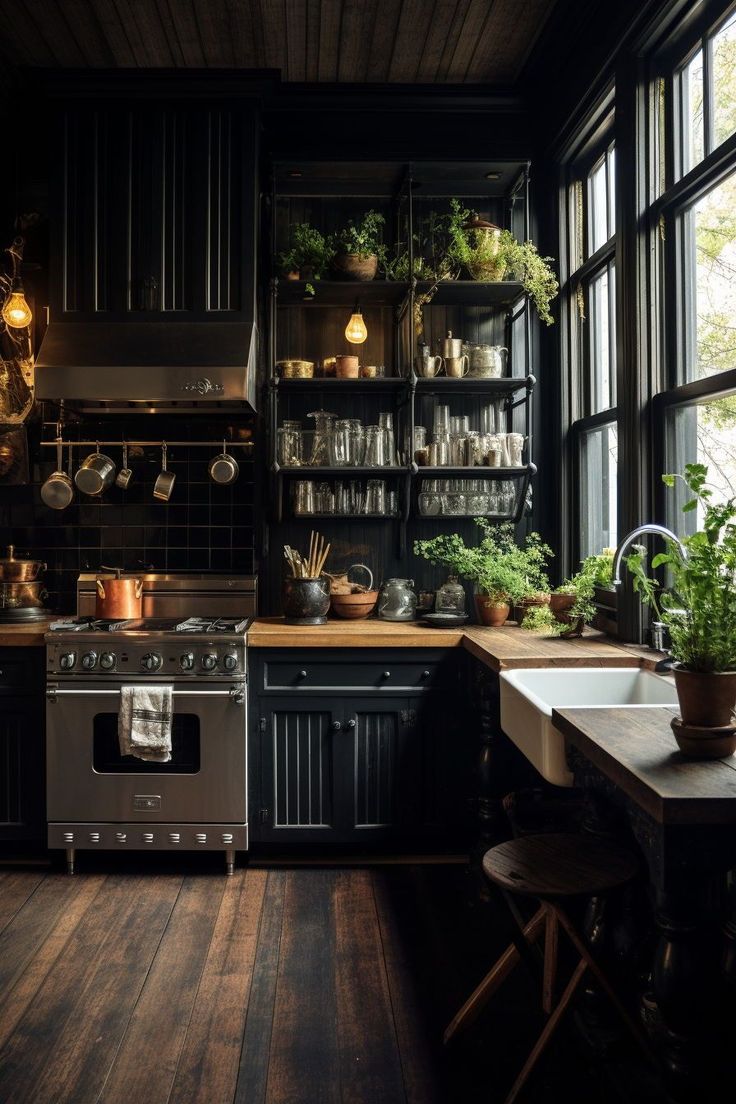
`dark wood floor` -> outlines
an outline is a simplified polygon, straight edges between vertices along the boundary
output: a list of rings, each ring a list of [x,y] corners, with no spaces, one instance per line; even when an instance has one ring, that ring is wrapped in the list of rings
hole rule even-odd
[[[190,873],[122,868],[113,873],[0,872],[0,1101],[4,1104],[283,1104],[430,1104],[501,1100],[540,1024],[523,971],[449,1056],[440,1047],[442,1028],[505,942],[503,931],[489,931],[487,914],[477,907],[471,875],[461,866],[424,864],[403,866],[243,869],[227,880],[218,868]],[[580,1058],[564,1052],[564,1044],[546,1062],[527,1091],[526,1100],[609,1100],[608,1094],[580,1071]]]

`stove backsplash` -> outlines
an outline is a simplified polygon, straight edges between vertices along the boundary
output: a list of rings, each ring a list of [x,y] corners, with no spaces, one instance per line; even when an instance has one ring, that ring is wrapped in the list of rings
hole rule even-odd
[[[137,570],[254,573],[254,450],[232,449],[241,471],[235,483],[225,487],[214,484],[208,476],[208,462],[221,448],[170,446],[167,467],[177,475],[171,500],[167,503],[153,499],[153,485],[161,467],[161,449],[145,448],[143,457],[129,459],[134,475],[126,491],[113,486],[98,500],[75,491],[74,503],[64,511],[52,511],[41,502],[39,487],[56,466],[56,450],[40,449],[32,426],[29,444],[31,484],[0,487],[0,543],[15,543],[18,555],[30,555],[49,564],[43,577],[49,592],[48,607],[64,613],[75,610],[77,576],[81,570],[95,570],[105,565]],[[123,422],[111,419],[75,426],[68,436],[91,440],[142,439],[213,440],[245,437],[252,432],[254,422],[245,415],[224,423],[198,417],[184,424],[157,416]],[[111,455],[119,469],[122,464],[120,449],[100,449]],[[74,450],[75,469],[89,450]]]

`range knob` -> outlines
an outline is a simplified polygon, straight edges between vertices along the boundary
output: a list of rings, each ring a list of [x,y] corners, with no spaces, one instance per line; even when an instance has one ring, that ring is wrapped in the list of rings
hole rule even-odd
[[[114,653],[108,652],[103,652],[100,656],[99,663],[100,667],[105,670],[110,670],[115,667],[116,658]]]
[[[185,671],[192,670],[194,666],[194,656],[192,652],[188,652],[181,655],[179,661],[180,668]]]
[[[69,652],[61,654],[59,662],[61,670],[69,670],[74,667],[76,660],[76,652]]]
[[[229,672],[235,670],[238,665],[238,660],[236,654],[226,654],[222,661],[224,669]]]
[[[201,659],[201,665],[204,670],[211,671],[215,669],[217,665],[217,655],[210,653],[205,653]]]
[[[93,670],[97,664],[97,654],[95,651],[91,651],[84,654],[81,659],[81,665],[86,670]]]
[[[145,654],[141,659],[141,665],[143,669],[150,671],[156,671],[160,669],[162,665],[162,658],[160,654],[155,652],[151,652]]]

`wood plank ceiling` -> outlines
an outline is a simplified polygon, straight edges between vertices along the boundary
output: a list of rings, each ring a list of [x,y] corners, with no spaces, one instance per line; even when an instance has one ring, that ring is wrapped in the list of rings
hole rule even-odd
[[[517,80],[556,0],[0,0],[3,33],[0,39],[0,64],[11,69],[18,66],[77,68],[231,68],[279,70],[286,82],[486,83],[509,86]]]

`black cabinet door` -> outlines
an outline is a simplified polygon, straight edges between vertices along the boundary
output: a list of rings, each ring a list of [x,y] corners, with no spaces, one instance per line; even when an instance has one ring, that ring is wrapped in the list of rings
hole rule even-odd
[[[51,309],[54,320],[80,321],[161,318],[162,313],[184,320],[253,318],[257,181],[256,114],[247,104],[212,104],[103,101],[96,105],[88,101],[73,101],[62,108],[57,132],[54,228],[52,255]]]
[[[0,698],[0,842],[28,842],[41,840],[44,834],[45,818],[44,717],[42,692],[40,688],[37,697],[4,695]]]
[[[250,796],[252,839],[273,842],[339,840],[340,830],[336,814],[334,756],[335,741],[342,735],[342,707],[326,699],[312,699],[298,702],[290,698],[264,698],[260,700],[257,719],[259,757],[251,757],[251,769],[255,768],[256,778],[252,780]]]
[[[410,716],[408,699],[381,699],[379,694],[346,704],[342,729],[335,741],[335,774],[337,781],[338,819],[346,840],[377,838],[394,835],[402,822],[411,823],[415,782],[413,765],[407,738]]]

